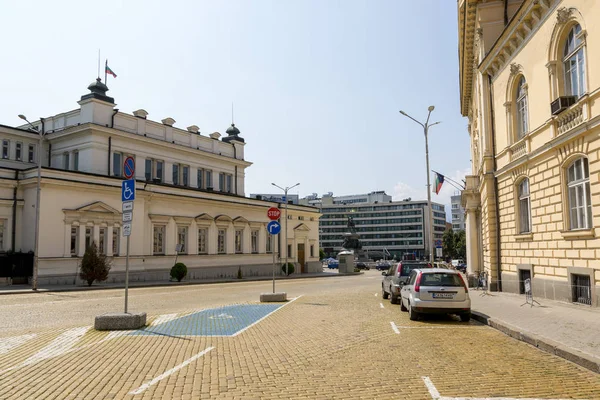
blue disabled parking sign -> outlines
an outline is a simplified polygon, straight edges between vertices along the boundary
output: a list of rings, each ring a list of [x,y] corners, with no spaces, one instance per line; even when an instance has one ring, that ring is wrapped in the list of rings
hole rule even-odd
[[[267,225],[267,231],[272,235],[276,235],[280,233],[281,227],[280,223],[276,221],[270,221]]]
[[[130,179],[126,180],[122,180],[122,202],[127,202],[134,201],[135,199],[135,179]]]

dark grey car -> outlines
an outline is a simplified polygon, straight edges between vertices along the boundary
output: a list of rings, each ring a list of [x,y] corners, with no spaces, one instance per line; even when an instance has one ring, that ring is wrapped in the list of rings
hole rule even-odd
[[[390,298],[391,303],[395,304],[399,303],[400,293],[402,286],[408,282],[408,278],[412,270],[425,268],[429,267],[429,264],[425,262],[409,261],[401,261],[400,263],[394,264],[386,271],[381,274],[384,276],[382,283],[382,296],[384,300]]]

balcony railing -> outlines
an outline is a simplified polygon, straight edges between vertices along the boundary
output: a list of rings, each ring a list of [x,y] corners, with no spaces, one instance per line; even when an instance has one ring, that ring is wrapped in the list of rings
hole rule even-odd
[[[557,128],[558,136],[574,128],[583,122],[584,122],[583,104],[580,103],[575,105],[571,109],[566,110],[557,117]]]
[[[511,146],[510,151],[510,157],[511,161],[513,161],[527,154],[528,152],[528,144],[527,140],[522,140],[518,142]]]

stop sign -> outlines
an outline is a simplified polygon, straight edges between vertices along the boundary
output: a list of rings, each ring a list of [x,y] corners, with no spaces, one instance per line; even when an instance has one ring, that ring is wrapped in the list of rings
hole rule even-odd
[[[281,211],[277,208],[276,207],[272,207],[268,209],[267,214],[267,215],[270,220],[275,220],[279,219],[281,215]]]

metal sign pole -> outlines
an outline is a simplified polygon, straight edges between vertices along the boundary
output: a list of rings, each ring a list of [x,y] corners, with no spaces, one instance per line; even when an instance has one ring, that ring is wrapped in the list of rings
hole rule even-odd
[[[272,272],[273,276],[273,293],[275,293],[275,259],[276,261],[275,255],[274,244],[274,235],[271,235],[271,241],[273,249],[272,248],[273,258]]]
[[[125,300],[124,313],[128,313],[128,283],[129,263],[130,241],[130,236],[127,236],[126,247],[126,261],[125,282]]]

